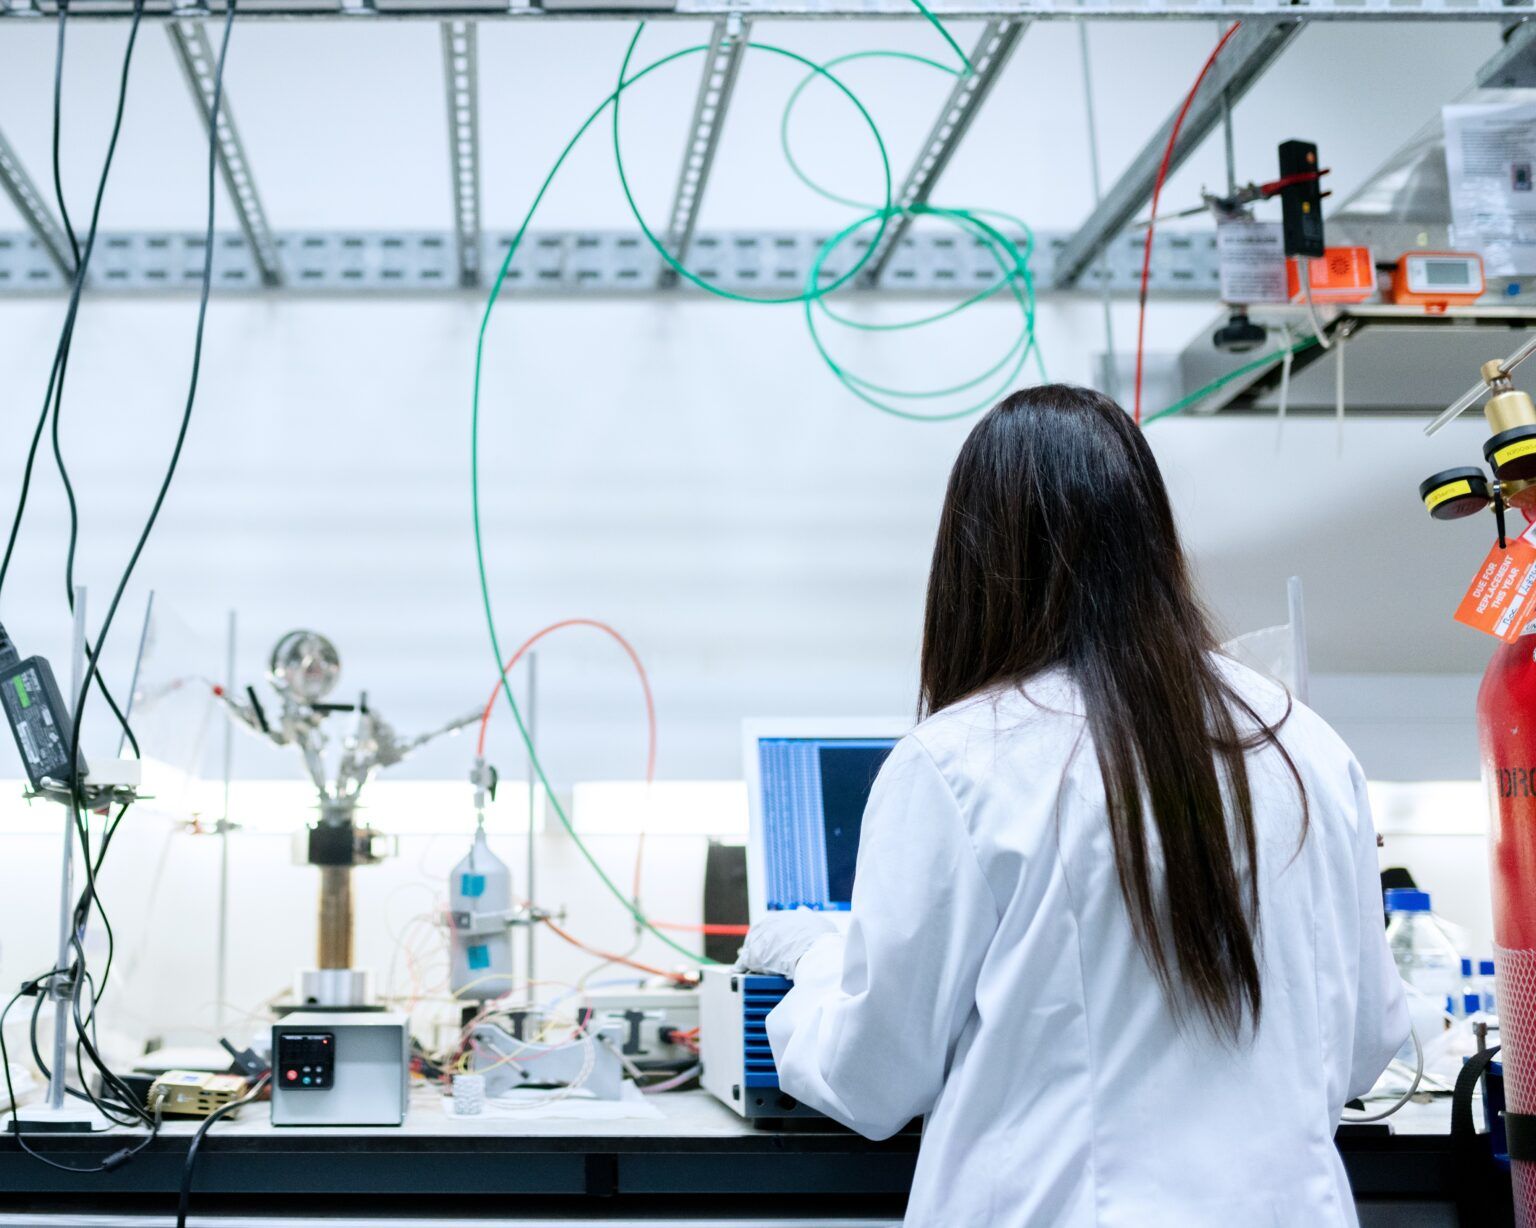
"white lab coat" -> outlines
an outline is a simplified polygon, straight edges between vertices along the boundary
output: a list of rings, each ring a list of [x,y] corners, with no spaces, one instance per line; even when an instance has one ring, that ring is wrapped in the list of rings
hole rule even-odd
[[[798,963],[795,986],[767,1022],[783,1089],[873,1139],[888,1136],[916,1116],[927,1116],[906,1224],[929,1228],[1309,1228],[1357,1224],[1353,1198],[1332,1137],[1346,1099],[1365,1093],[1409,1034],[1402,988],[1384,939],[1375,838],[1362,771],[1344,744],[1318,716],[1298,703],[1280,733],[1310,797],[1310,832],[1298,851],[1301,814],[1293,781],[1273,748],[1249,756],[1258,846],[1263,1009],[1256,1039],[1223,1044],[1201,1025],[1179,1029],[1135,940],[1117,880],[1102,788],[1075,687],[1059,672],[940,712],[899,743],[876,782],[865,814],[849,932],[820,938]],[[1246,698],[1269,719],[1284,711],[1284,692],[1252,671],[1223,661]]]

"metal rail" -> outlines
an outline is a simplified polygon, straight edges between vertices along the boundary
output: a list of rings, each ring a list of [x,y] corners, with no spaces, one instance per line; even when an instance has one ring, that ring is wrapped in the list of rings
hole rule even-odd
[[[595,2],[586,6],[550,0],[539,6],[525,0],[289,0],[242,0],[239,19],[458,20],[695,20],[736,15],[750,19],[918,19],[910,0],[680,0],[673,6]],[[1016,16],[1048,21],[1114,20],[1186,20],[1199,22],[1299,18],[1309,21],[1487,21],[1536,14],[1532,0],[1157,0],[938,0],[928,7],[942,20],[992,20]],[[102,0],[70,11],[72,20],[117,20],[131,17],[133,0]],[[0,0],[0,22],[32,20],[57,13],[55,2]],[[170,0],[151,0],[144,15],[150,19],[185,19],[189,6]],[[223,12],[220,0],[211,0],[208,11]]]
[[[481,284],[481,184],[479,150],[477,56],[476,26],[470,21],[451,21],[441,24],[449,133],[449,148],[459,286],[470,288]]]
[[[877,284],[912,223],[914,211],[928,202],[933,188],[951,160],[1029,25],[1027,20],[1004,19],[988,22],[970,58],[973,72],[959,76],[916,161],[893,202],[900,212],[888,225],[870,257],[861,278],[866,285]]]
[[[277,245],[266,218],[235,122],[228,89],[222,92],[216,124],[213,109],[217,57],[201,21],[177,19],[167,26],[172,48],[188,82],[206,130],[212,125],[220,171],[236,212],[237,220],[255,259],[263,284],[278,286],[284,280]]]
[[[1220,121],[1224,107],[1239,100],[1274,62],[1302,29],[1301,21],[1289,21],[1243,26],[1224,50],[1216,70],[1204,80],[1186,115],[1168,168],[1173,174]],[[1059,289],[1071,288],[1132,221],[1150,199],[1177,114],[1170,115],[1109,190],[1059,256],[1054,280]]]
[[[693,113],[666,236],[666,248],[679,263],[686,263],[732,95],[749,38],[748,24],[735,16],[715,21]],[[679,278],[677,270],[670,265],[663,265],[657,282],[662,289],[677,285]]]
[[[222,232],[215,239],[213,285],[216,294],[368,295],[411,296],[463,293],[453,231],[279,231],[274,238],[287,276],[281,287],[264,284],[248,243],[237,231]],[[657,293],[662,260],[637,230],[542,230],[526,234],[508,271],[504,293],[526,297],[581,294],[632,298]],[[802,289],[830,232],[819,230],[700,230],[694,235],[690,266],[703,279],[739,294],[776,297]],[[201,232],[106,232],[99,237],[91,268],[92,285],[103,295],[195,294],[201,279],[203,249]],[[999,269],[987,245],[969,235],[917,229],[893,255],[878,294],[970,295],[996,283]],[[1150,288],[1155,294],[1215,298],[1220,288],[1214,231],[1174,234],[1154,253]],[[0,232],[0,298],[67,293],[69,281],[28,234]],[[1141,255],[1124,245],[1110,254],[1104,285],[1112,295],[1136,293]],[[1042,293],[1050,293],[1055,256],[1068,237],[1065,232],[1037,231],[1029,266]],[[516,232],[483,231],[479,256],[482,269],[499,264]],[[856,244],[844,244],[825,258],[823,272],[834,279],[846,273],[860,254]],[[856,282],[848,292],[869,292]]]
[[[65,279],[73,278],[75,265],[66,234],[5,137],[0,132],[0,187],[14,204],[36,240]]]

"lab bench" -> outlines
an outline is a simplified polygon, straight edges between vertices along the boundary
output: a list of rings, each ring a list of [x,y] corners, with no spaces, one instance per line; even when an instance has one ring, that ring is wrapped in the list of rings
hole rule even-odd
[[[919,1146],[915,1133],[877,1143],[808,1122],[786,1131],[755,1128],[700,1091],[659,1097],[665,1120],[455,1118],[444,1112],[429,1089],[417,1087],[406,1125],[398,1128],[271,1128],[264,1104],[215,1125],[198,1158],[192,1217],[226,1215],[268,1223],[389,1224],[396,1228],[417,1221],[533,1225],[597,1223],[645,1217],[648,1227],[728,1222],[734,1226],[846,1222],[869,1228],[898,1222]],[[0,1138],[0,1228],[68,1224],[75,1228],[169,1223],[193,1124],[177,1122],[138,1157],[110,1174],[73,1176],[47,1167]],[[1389,1132],[1380,1127],[1345,1126],[1338,1141],[1367,1226],[1437,1228],[1454,1224],[1448,1102],[1408,1106]],[[30,1140],[53,1159],[81,1165],[98,1161],[123,1144],[120,1136]]]

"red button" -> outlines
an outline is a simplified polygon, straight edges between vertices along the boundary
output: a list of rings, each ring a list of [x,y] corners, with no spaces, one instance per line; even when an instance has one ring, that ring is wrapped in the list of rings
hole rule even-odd
[[[286,1077],[288,1081],[296,1081],[298,1078],[298,1071],[291,1069],[286,1072]]]

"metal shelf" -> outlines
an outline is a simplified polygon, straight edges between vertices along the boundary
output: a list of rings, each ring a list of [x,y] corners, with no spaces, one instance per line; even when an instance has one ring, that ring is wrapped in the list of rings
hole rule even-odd
[[[1524,301],[1508,305],[1475,305],[1432,312],[1418,306],[1363,304],[1324,309],[1323,326],[1335,345],[1329,351],[1317,345],[1297,353],[1292,364],[1289,412],[1296,414],[1332,414],[1335,409],[1335,375],[1342,351],[1345,356],[1346,403],[1350,413],[1427,414],[1437,412],[1473,383],[1484,360],[1502,357],[1536,326],[1536,303]],[[1189,416],[1274,411],[1283,368],[1278,361],[1221,387],[1185,411]],[[1223,315],[1201,332],[1179,358],[1180,377],[1186,388],[1199,388],[1262,354],[1230,355],[1216,352],[1208,339]],[[1295,336],[1311,333],[1306,310],[1298,306],[1253,307],[1252,319],[1275,329],[1287,325]]]

